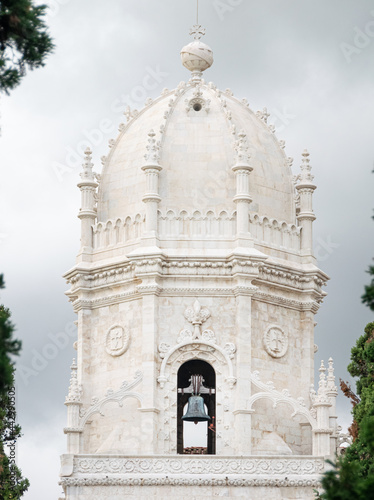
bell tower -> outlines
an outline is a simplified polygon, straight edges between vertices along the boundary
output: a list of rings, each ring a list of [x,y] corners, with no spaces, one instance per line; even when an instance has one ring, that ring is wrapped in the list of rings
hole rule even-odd
[[[67,399],[67,451],[61,458],[61,480],[66,500],[134,498],[192,498],[202,494],[206,500],[221,496],[272,499],[312,499],[325,465],[325,458],[335,453],[337,434],[335,408],[336,390],[332,359],[327,373],[322,361],[318,390],[313,390],[315,357],[314,318],[326,293],[322,290],[328,278],[317,266],[312,250],[314,214],[312,206],[314,189],[309,153],[304,151],[300,175],[292,176],[292,161],[285,154],[285,142],[278,139],[265,111],[253,113],[246,99],[236,98],[230,89],[222,91],[202,78],[213,63],[213,51],[200,40],[206,31],[198,24],[190,31],[195,39],[181,50],[182,63],[190,71],[190,78],[172,90],[165,89],[157,100],[148,99],[143,110],[126,112],[127,123],[120,124],[118,136],[111,141],[108,156],[102,158],[102,173],[95,174],[91,150],[86,150],[79,187],[83,196],[79,216],[82,226],[81,245],[75,266],[64,275],[70,287],[66,293],[77,315],[78,334]]]

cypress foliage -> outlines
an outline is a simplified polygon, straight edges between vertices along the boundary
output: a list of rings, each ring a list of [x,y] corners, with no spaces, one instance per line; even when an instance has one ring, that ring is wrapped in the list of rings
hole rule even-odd
[[[353,438],[353,442],[346,450],[345,454],[337,460],[335,464],[330,462],[332,469],[323,475],[322,484],[325,492],[321,495],[317,494],[317,499],[330,500],[373,500],[374,496],[374,321],[366,326],[364,335],[359,338],[351,351],[351,362],[348,367],[349,373],[354,377],[358,377],[357,386],[357,395],[354,394],[346,383],[341,382],[341,386],[345,395],[351,399],[353,406],[352,412],[354,420],[349,430]]]
[[[53,50],[53,42],[47,31],[47,27],[44,21],[45,12],[47,7],[46,5],[34,5],[31,0],[1,0],[0,5],[0,91],[7,94],[13,89],[20,84],[22,77],[26,74],[26,69],[34,69],[43,66],[46,58]]]
[[[366,305],[373,311],[374,311],[374,266],[369,266],[369,270],[367,271],[372,277],[371,282],[370,284],[365,286],[365,293],[361,296],[362,302]]]
[[[13,338],[14,327],[10,320],[10,311],[2,305],[0,307],[0,500],[19,499],[29,487],[29,481],[22,477],[21,471],[17,466],[15,462],[15,447],[17,439],[21,436],[21,430],[20,426],[16,424],[15,397],[13,388],[14,382],[14,364],[11,359],[10,355],[18,355],[21,348],[21,342]],[[4,288],[3,276],[0,274],[0,288]]]

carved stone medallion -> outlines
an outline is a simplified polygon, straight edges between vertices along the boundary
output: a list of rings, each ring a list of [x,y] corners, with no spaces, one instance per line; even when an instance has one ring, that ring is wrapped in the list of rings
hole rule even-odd
[[[110,328],[106,336],[106,352],[112,356],[120,356],[128,349],[130,338],[129,332],[119,325],[115,325]]]
[[[287,351],[288,347],[288,335],[280,327],[276,326],[270,326],[266,331],[264,335],[264,345],[265,349],[269,355],[275,358],[279,358],[285,355]]]

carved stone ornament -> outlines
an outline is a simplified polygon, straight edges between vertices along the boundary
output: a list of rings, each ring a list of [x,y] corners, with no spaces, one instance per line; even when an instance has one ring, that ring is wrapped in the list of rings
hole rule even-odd
[[[123,354],[127,350],[129,346],[130,337],[129,332],[119,325],[115,325],[110,328],[106,336],[106,351],[109,355],[114,356],[119,356]]]
[[[204,307],[202,307],[199,301],[195,299],[193,306],[187,308],[184,314],[185,318],[194,326],[193,338],[196,339],[200,338],[201,332],[201,325],[210,317],[210,313],[208,309]]]
[[[181,457],[159,456],[154,458],[146,457],[111,457],[87,455],[83,458],[74,458],[72,464],[66,470],[60,483],[64,486],[78,486],[83,487],[100,485],[111,486],[152,486],[156,485],[179,486],[219,486],[224,488],[228,486],[237,487],[262,487],[266,486],[281,487],[320,487],[319,480],[325,469],[324,459],[320,457],[300,457],[290,458],[268,457],[264,458],[240,457],[201,457],[185,460]]]
[[[266,331],[264,335],[264,347],[268,354],[274,358],[278,358],[282,357],[286,354],[288,347],[288,334],[283,331],[280,327],[276,326],[270,326]]]

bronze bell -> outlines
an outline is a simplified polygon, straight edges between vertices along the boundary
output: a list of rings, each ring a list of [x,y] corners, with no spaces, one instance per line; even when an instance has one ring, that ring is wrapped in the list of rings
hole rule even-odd
[[[183,421],[193,422],[196,424],[199,422],[203,422],[210,421],[211,417],[206,414],[204,406],[204,400],[202,396],[191,395],[188,400],[188,406],[186,414],[182,418]]]

